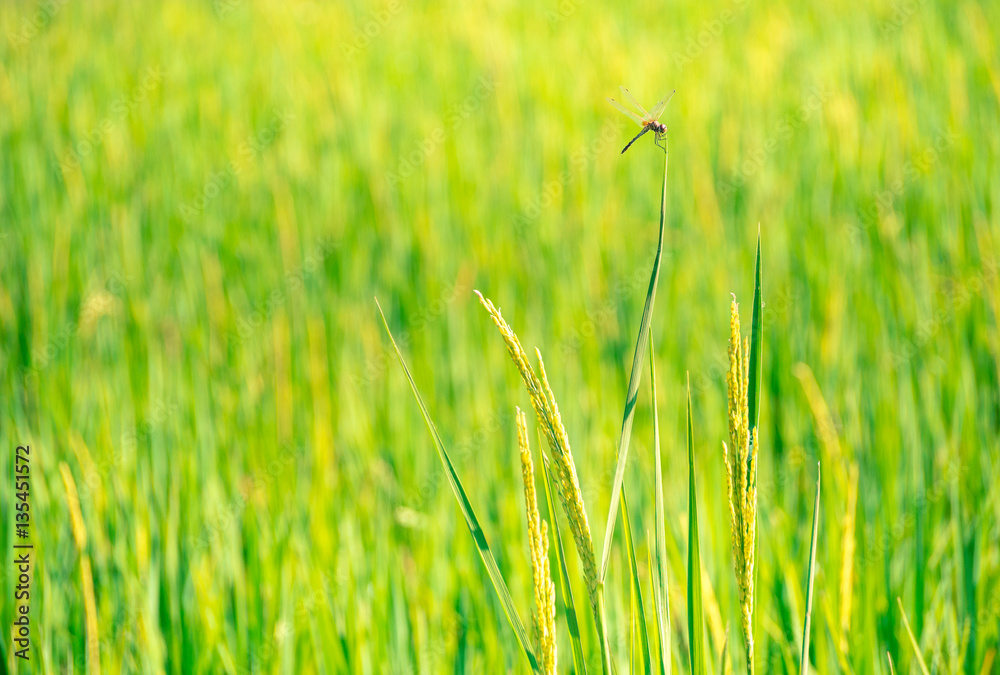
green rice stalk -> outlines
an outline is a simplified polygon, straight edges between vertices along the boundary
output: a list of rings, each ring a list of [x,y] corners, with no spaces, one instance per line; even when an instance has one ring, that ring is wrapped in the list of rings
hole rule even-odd
[[[809,675],[809,654],[810,628],[813,600],[816,548],[818,536],[821,479],[820,474],[820,466],[817,462],[817,480],[812,527],[807,583],[806,602],[800,662],[800,675]]]

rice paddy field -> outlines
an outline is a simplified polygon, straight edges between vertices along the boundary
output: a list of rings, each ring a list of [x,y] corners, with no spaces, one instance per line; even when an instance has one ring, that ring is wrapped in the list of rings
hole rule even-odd
[[[0,3],[0,548],[0,672],[21,673],[927,673],[1000,674],[1000,4],[974,0],[623,2],[205,0],[152,3],[46,0]],[[646,107],[676,89],[660,120],[668,126],[669,170],[649,133],[620,154],[640,128],[608,103],[623,83]],[[448,460],[428,429],[386,328],[405,361]],[[640,330],[655,261],[660,265],[647,331]],[[624,419],[632,427],[626,462],[618,463]],[[734,297],[743,328],[733,336]]]

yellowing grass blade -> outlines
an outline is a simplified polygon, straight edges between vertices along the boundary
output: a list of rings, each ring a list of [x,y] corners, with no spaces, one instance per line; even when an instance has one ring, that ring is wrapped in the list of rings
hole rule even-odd
[[[611,492],[611,499],[605,535],[599,579],[602,584],[605,580],[610,556],[610,550],[617,518],[622,487],[638,390],[641,378],[642,364],[649,341],[649,329],[661,263],[664,233],[667,168],[668,164],[667,153],[664,153],[664,170],[661,197],[661,209],[657,249],[649,284],[631,369],[620,436],[618,444],[616,469]]]
[[[565,553],[562,542],[558,520],[554,506],[551,483],[548,467],[548,461],[542,452],[542,469],[544,480],[544,486],[549,515],[552,526],[552,535],[555,541],[555,550],[559,571],[560,587],[573,654],[575,672],[579,675],[586,675],[587,670],[580,637],[578,618],[565,560]]]
[[[918,664],[923,675],[929,675],[929,670],[922,656],[919,645],[913,633],[905,611],[902,604],[901,600],[897,595],[897,601],[902,617],[903,624],[915,653]]]
[[[809,650],[811,615],[812,611],[816,548],[818,535],[820,499],[820,487],[821,483],[819,462],[817,465],[817,481],[814,508],[808,570],[805,615],[801,647],[800,670],[800,675],[809,675]]]
[[[494,586],[495,590],[524,655],[533,671],[539,672],[537,661],[522,623],[518,615],[508,589],[470,502],[441,439],[437,432],[415,383],[388,326],[383,312],[376,298],[376,304],[386,330],[433,440],[451,486],[475,543],[480,556]]]
[[[687,444],[689,463],[689,527],[687,583],[688,621],[690,648],[690,672],[694,675],[705,675],[706,671],[704,613],[702,591],[699,536],[695,475],[695,467],[693,451],[693,427],[689,376],[688,375],[687,394]]]
[[[625,542],[630,565],[630,571],[633,605],[632,609],[633,617],[633,624],[640,640],[641,650],[640,656],[643,664],[643,673],[651,673],[651,663],[647,628],[641,594],[641,590],[633,541],[631,533],[631,526],[627,502],[627,498],[622,494],[622,509],[625,532]]]
[[[660,654],[658,669],[659,675],[671,675],[670,643],[670,627],[667,560],[665,546],[665,531],[666,527],[664,514],[661,459],[656,391],[655,359],[652,335],[650,330],[650,347],[649,345],[653,425],[655,509],[655,567],[650,564],[651,576],[655,580],[654,587],[653,603]]]

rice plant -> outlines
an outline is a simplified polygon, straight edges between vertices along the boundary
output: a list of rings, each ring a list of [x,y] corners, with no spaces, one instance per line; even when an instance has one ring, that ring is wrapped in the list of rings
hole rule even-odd
[[[597,571],[590,525],[570,444],[540,351],[536,349],[537,372],[519,339],[493,302],[476,291],[477,297],[496,326],[525,387],[550,454],[542,460],[555,466],[556,485],[582,567],[601,653],[601,666],[604,674],[615,672],[615,656],[611,651],[604,594],[606,574],[619,500],[622,511],[630,593],[629,671],[650,673],[654,670],[631,523],[623,479],[641,369],[649,339],[662,250],[666,205],[667,152],[664,144],[664,169],[658,244],[630,376],[607,529],[601,572]],[[757,539],[757,475],[760,362],[762,332],[760,239],[756,251],[751,337],[741,338],[739,314],[735,296],[731,305],[730,365],[726,378],[729,394],[729,432],[734,455],[723,443],[731,522],[734,566],[739,587],[742,628],[747,650],[748,673],[754,673],[753,611],[755,546]],[[516,418],[534,584],[534,646],[540,658],[525,644],[515,610],[506,610],[530,665],[544,673],[556,672],[556,645],[554,587],[549,570],[549,528],[539,517],[525,415],[518,408]],[[690,387],[688,382],[687,405],[687,441],[689,480],[687,592],[689,655],[689,673],[706,673],[707,662],[701,556]],[[656,536],[646,557],[651,559],[655,547],[659,568],[651,578],[658,650],[657,673],[670,672],[671,662],[667,595],[669,591],[662,544],[664,526],[658,429],[655,400],[655,359],[650,349],[650,371],[654,421]],[[510,596],[497,570],[488,563],[488,567],[506,608]],[[421,401],[394,339],[392,342],[415,395]],[[455,490],[464,511],[472,512],[463,490]],[[576,611],[567,603],[567,624],[576,626]],[[438,450],[451,477],[452,468],[442,447]],[[419,403],[429,427],[437,438],[423,404]],[[728,642],[722,650],[723,667],[728,653]],[[565,564],[560,553],[560,571],[565,574]],[[481,555],[489,548],[477,542]],[[575,630],[573,640],[576,651],[579,634]],[[808,613],[803,635],[808,636]],[[803,642],[803,661],[808,656]],[[554,542],[561,552],[562,541]],[[455,475],[453,485],[461,486]]]

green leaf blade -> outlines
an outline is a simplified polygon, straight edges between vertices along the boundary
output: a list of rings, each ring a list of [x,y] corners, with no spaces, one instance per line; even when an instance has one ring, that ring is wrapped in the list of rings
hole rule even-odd
[[[808,570],[805,616],[801,646],[800,667],[800,675],[809,675],[809,650],[811,617],[813,601],[813,595],[816,549],[818,537],[819,520],[821,476],[819,463],[817,463],[817,479],[812,528]]]
[[[704,675],[706,671],[704,613],[702,589],[698,516],[697,507],[693,442],[693,430],[690,382],[688,376],[687,393],[687,445],[689,464],[689,492],[688,563],[687,578],[688,624],[690,647],[690,673],[700,675]]]
[[[668,158],[664,152],[664,167],[658,242],[633,359],[617,451],[616,469],[611,492],[611,500],[605,534],[599,578],[601,584],[605,580],[610,557],[610,550],[618,514],[620,497],[629,447],[639,384],[641,379],[642,364],[649,341],[649,330],[661,264],[664,236],[666,189]]]
[[[653,598],[660,657],[658,668],[659,675],[671,675],[671,651],[668,574],[665,538],[666,528],[663,498],[662,473],[656,390],[655,358],[652,335],[650,330],[650,372],[652,403],[654,459],[655,519],[654,523],[655,567],[650,564],[651,574],[654,581],[654,589]]]
[[[630,575],[633,603],[633,624],[637,632],[641,648],[640,655],[642,659],[644,673],[651,673],[651,662],[649,646],[648,633],[642,599],[633,539],[631,533],[631,525],[626,495],[622,493],[622,510],[625,532],[625,542],[630,565]],[[633,644],[636,636],[633,634]]]

